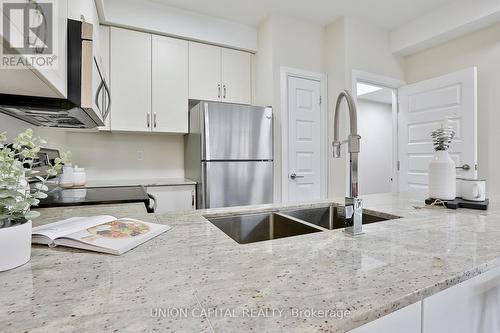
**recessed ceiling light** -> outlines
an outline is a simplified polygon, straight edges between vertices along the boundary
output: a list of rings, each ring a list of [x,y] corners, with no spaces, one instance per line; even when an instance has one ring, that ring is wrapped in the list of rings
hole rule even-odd
[[[361,96],[367,94],[378,91],[383,89],[383,88],[367,84],[361,83],[357,83],[357,96]]]

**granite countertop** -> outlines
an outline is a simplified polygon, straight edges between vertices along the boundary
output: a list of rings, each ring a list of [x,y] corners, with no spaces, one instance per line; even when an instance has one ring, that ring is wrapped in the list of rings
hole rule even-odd
[[[89,180],[85,186],[86,187],[109,187],[132,186],[175,186],[192,185],[196,185],[197,183],[189,179],[183,178],[154,178],[150,179],[134,179],[112,180]]]
[[[111,332],[344,332],[404,307],[500,265],[500,203],[492,202],[489,211],[447,210],[442,208],[414,209],[413,205],[423,206],[423,201],[414,201],[407,195],[384,194],[365,196],[365,208],[405,217],[400,219],[366,225],[362,236],[350,237],[341,230],[328,231],[294,237],[243,245],[238,244],[206,220],[203,216],[278,209],[280,205],[200,211],[184,214],[147,215],[124,206],[111,207],[105,214],[126,215],[173,226],[170,231],[121,256],[114,256],[57,247],[34,246],[31,263],[11,271],[0,273],[0,326],[3,332],[69,332],[78,331]],[[97,210],[44,210],[40,224],[75,215],[95,215]],[[314,315],[309,309],[329,311],[330,318]]]

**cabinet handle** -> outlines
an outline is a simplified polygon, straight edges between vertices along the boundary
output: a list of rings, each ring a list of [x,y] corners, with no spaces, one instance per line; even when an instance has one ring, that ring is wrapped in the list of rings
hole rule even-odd
[[[150,112],[148,112],[147,115],[147,128],[150,128]]]
[[[227,91],[226,85],[223,85],[223,98],[226,99],[226,95]]]
[[[193,190],[192,193],[192,199],[191,206],[194,207],[195,205],[195,194]]]
[[[152,115],[154,115],[154,118],[153,125],[155,129],[157,126],[157,114],[156,112]]]
[[[218,98],[221,98],[221,86],[222,85],[218,84]]]

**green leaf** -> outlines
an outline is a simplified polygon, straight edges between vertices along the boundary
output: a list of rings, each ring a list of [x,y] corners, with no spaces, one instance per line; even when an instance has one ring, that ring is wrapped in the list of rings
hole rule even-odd
[[[38,206],[38,205],[40,202],[41,201],[35,198],[28,198],[27,197],[26,202],[32,206]]]
[[[35,189],[36,189],[40,191],[44,191],[44,192],[48,191],[48,187],[45,184],[41,183],[37,183],[34,185]]]
[[[21,193],[17,192],[19,191],[10,190],[0,189],[0,199],[11,198],[16,198],[21,196]]]
[[[48,197],[48,195],[42,192],[35,192],[32,196],[37,199],[44,199]]]
[[[10,207],[16,204],[16,199],[14,198],[3,198],[5,199],[1,199],[2,204],[8,207]]]
[[[24,214],[24,218],[27,220],[32,220],[38,218],[40,215],[40,213],[36,211],[28,211],[28,212]]]
[[[17,202],[11,206],[11,211],[23,211],[29,208],[29,204],[27,202],[23,201],[19,202]]]

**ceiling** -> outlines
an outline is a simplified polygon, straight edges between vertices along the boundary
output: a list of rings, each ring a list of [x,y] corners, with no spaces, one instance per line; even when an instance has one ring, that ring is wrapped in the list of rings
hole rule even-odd
[[[363,101],[367,101],[388,104],[392,104],[393,98],[391,89],[387,88],[378,87],[365,84],[358,83],[358,100]],[[364,89],[366,90],[361,89],[360,84],[369,87],[375,87],[371,91],[371,93],[369,89]],[[368,93],[363,93],[366,91]]]
[[[249,25],[256,26],[267,16],[271,14],[278,14],[295,17],[323,25],[330,23],[340,16],[349,16],[367,20],[382,27],[392,29],[430,12],[434,9],[454,1],[455,0],[311,0],[307,1],[299,0],[151,0],[151,1],[199,13]]]

